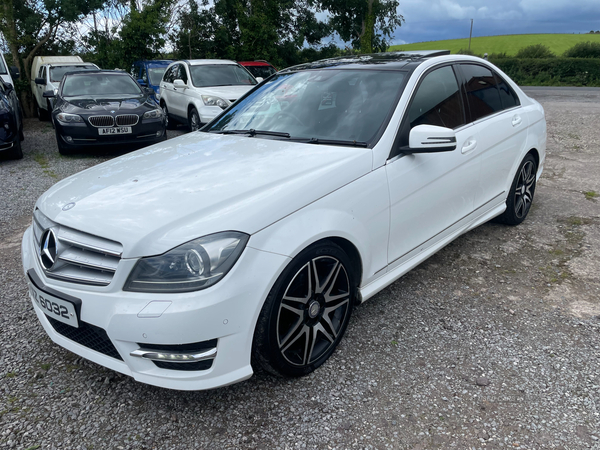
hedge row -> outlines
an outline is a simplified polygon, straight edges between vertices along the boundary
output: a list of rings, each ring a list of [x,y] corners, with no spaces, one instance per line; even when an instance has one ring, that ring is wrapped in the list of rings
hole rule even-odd
[[[592,58],[569,58],[559,57],[543,59],[508,57],[510,58],[490,59],[490,61],[501,69],[519,85],[529,86],[600,86],[600,59]]]

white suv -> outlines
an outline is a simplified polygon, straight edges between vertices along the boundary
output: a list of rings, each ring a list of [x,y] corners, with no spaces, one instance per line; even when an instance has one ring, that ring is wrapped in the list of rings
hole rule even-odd
[[[174,120],[189,125],[192,131],[198,130],[202,125],[212,120],[231,104],[257,84],[257,80],[245,69],[234,61],[202,59],[204,60],[190,60],[173,62],[167,69],[160,84],[160,104],[172,127]]]

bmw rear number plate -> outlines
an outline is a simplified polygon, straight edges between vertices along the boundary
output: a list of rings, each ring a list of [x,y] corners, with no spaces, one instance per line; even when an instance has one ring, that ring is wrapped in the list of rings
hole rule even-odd
[[[128,126],[124,126],[120,127],[112,127],[100,128],[98,129],[99,135],[125,134],[131,134],[132,132],[132,127]]]
[[[74,327],[78,328],[78,320],[74,304],[70,302],[53,296],[38,289],[31,283],[29,283],[29,294],[31,298],[42,310],[46,315]]]

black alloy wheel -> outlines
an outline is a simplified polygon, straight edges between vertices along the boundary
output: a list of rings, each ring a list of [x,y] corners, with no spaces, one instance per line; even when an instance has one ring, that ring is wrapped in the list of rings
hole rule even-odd
[[[517,225],[523,222],[527,216],[532,204],[536,186],[537,165],[534,156],[529,153],[524,159],[518,169],[514,179],[506,202],[507,208],[504,213],[497,217],[496,221],[502,223],[510,225]]]
[[[253,343],[253,363],[276,375],[292,377],[305,375],[315,370],[327,360],[340,342],[349,322],[358,284],[349,257],[338,245],[325,241],[309,248],[300,253],[283,272],[273,287],[262,309],[255,331]]]
[[[202,126],[198,112],[196,108],[194,107],[193,106],[189,113],[188,118],[188,123],[189,127],[192,132],[197,131],[202,127]]]

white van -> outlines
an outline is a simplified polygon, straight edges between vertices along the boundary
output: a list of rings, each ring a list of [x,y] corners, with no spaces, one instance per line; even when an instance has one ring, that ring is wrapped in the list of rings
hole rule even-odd
[[[1,51],[0,54],[0,77],[4,82],[13,86],[14,86],[14,82],[12,76],[11,77],[11,72],[16,71],[16,67],[11,67],[9,68],[3,55]],[[18,74],[17,77],[18,79]]]
[[[43,97],[44,91],[57,91],[64,74],[69,71],[90,70],[96,70],[99,68],[94,64],[85,62],[78,56],[39,56],[34,58],[31,73],[31,85],[32,93],[36,101],[35,104],[38,116],[42,120],[49,117],[52,107],[50,100]]]

